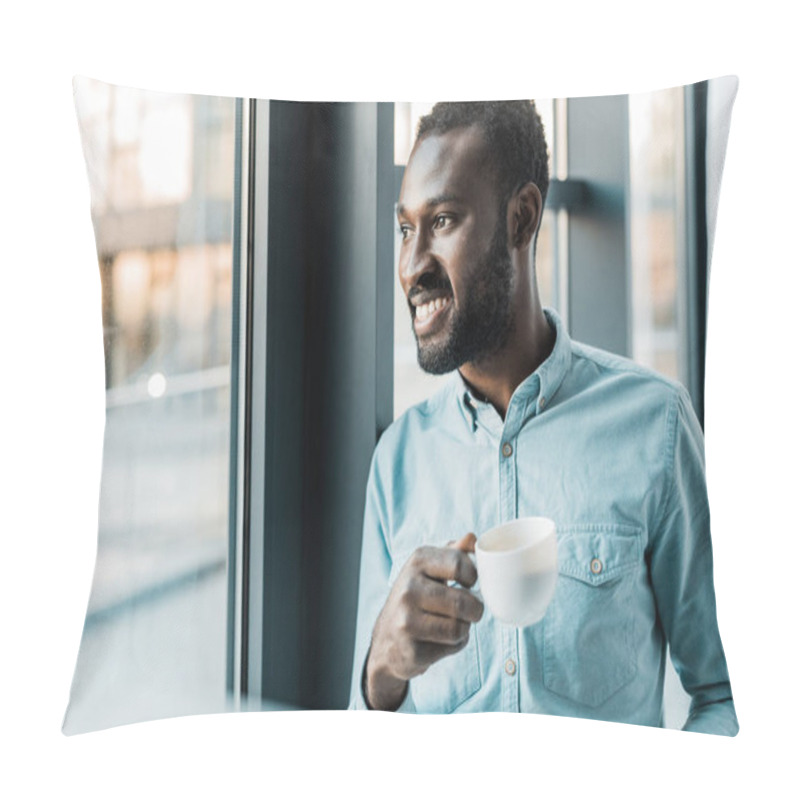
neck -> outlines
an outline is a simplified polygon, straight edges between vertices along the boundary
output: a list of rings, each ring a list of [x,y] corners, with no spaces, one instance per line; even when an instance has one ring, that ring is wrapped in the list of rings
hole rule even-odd
[[[551,353],[555,342],[555,332],[550,326],[536,297],[534,302],[524,310],[528,313],[515,315],[516,324],[509,340],[500,350],[476,361],[465,364],[459,369],[462,376],[476,394],[491,403],[504,420],[512,396],[517,387],[541,365]]]

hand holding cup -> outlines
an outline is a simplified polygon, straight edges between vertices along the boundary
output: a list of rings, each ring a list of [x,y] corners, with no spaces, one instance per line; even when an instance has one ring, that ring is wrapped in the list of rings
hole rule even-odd
[[[405,694],[409,680],[423,673],[431,664],[462,649],[467,643],[471,624],[478,621],[483,613],[483,604],[470,590],[477,578],[476,569],[468,554],[475,546],[475,534],[468,534],[460,540],[446,547],[419,547],[412,555],[400,571],[375,625],[365,673],[365,694],[370,707],[390,710],[399,706]]]

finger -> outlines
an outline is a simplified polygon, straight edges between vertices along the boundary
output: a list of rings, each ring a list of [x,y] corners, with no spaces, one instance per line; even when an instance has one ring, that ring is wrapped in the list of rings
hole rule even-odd
[[[413,638],[418,642],[425,642],[431,644],[449,646],[464,645],[468,639],[470,624],[462,620],[426,613],[417,616]]]
[[[414,552],[410,560],[413,569],[435,580],[444,581],[454,581],[468,588],[475,584],[477,577],[477,571],[469,556],[461,550],[456,548],[449,548],[423,547]]]
[[[450,587],[437,581],[428,580],[424,583],[419,599],[419,607],[424,611],[441,616],[449,617],[468,622],[478,622],[482,616],[484,608],[482,602],[473,593],[458,587]]]

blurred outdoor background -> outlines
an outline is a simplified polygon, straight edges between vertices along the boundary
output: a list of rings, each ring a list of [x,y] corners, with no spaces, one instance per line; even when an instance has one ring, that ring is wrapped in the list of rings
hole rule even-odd
[[[146,92],[85,80],[76,85],[76,104],[88,168],[103,301],[102,313],[106,376],[106,420],[96,570],[65,731],[74,732],[137,720],[223,710],[226,702],[225,680],[232,306],[232,236],[234,173],[234,99]]]

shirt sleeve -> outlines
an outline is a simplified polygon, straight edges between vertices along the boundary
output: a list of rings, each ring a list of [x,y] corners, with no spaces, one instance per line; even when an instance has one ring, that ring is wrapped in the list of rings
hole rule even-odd
[[[368,708],[362,689],[363,672],[375,622],[388,596],[392,561],[387,539],[387,515],[385,490],[378,471],[378,457],[377,449],[372,461],[367,487],[363,530],[355,646],[349,709],[362,710]],[[415,712],[410,688],[397,712]]]
[[[668,418],[666,490],[663,499],[659,525],[648,548],[650,571],[658,612],[669,644],[672,661],[686,691],[691,697],[690,709],[684,730],[735,736],[739,727],[734,707],[727,667],[717,623],[714,587],[709,512],[705,476],[703,435],[685,390],[680,390],[673,399]]]

